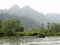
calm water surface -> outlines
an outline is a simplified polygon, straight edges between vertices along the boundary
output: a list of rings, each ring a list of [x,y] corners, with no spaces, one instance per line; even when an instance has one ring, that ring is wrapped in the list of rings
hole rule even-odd
[[[15,37],[11,36],[13,37],[0,37],[0,45],[60,45],[60,36],[54,37],[48,37],[42,38],[38,38],[31,36],[25,36],[19,37]]]

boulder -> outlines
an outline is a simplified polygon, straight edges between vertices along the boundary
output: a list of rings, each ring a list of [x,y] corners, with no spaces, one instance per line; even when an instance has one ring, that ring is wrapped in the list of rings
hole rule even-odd
[[[37,38],[44,38],[46,36],[42,35],[36,35]]]

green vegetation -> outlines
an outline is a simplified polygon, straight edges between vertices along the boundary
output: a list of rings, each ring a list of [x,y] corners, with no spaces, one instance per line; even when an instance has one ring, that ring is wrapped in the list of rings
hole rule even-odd
[[[16,36],[16,32],[20,32],[24,31],[24,29],[21,25],[20,21],[16,19],[7,19],[9,20],[0,21],[0,36]]]
[[[37,27],[30,29],[30,31],[25,32],[24,30],[24,26],[23,28],[19,20],[17,19],[7,19],[9,20],[0,21],[0,36],[34,36],[38,35],[51,36],[60,36],[60,24],[52,23],[48,23],[46,27],[43,23],[40,28],[35,28]]]
[[[30,31],[25,32],[21,32],[18,34],[25,36],[23,35],[28,36],[34,36],[38,35],[51,36],[60,36],[60,24],[52,23],[50,24],[49,22],[47,26],[45,26],[42,24],[40,28],[36,28],[36,27],[31,29]]]

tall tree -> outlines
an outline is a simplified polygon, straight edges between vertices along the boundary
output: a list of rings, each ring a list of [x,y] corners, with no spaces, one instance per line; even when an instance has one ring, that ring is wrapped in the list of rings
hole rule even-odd
[[[4,30],[6,31],[11,30],[16,31],[16,29],[19,29],[21,25],[21,24],[19,20],[14,18],[15,19],[12,19],[6,20],[2,22],[3,24],[2,25]]]

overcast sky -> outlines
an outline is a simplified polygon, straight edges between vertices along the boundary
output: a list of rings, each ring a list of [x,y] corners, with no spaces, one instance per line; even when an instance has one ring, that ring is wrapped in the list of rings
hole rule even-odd
[[[40,12],[45,13],[45,14],[50,12],[59,13],[60,15],[60,0],[0,0],[0,9],[3,9],[8,8],[8,9],[14,5],[18,5],[20,7],[24,7],[22,6],[28,5],[34,9]]]

